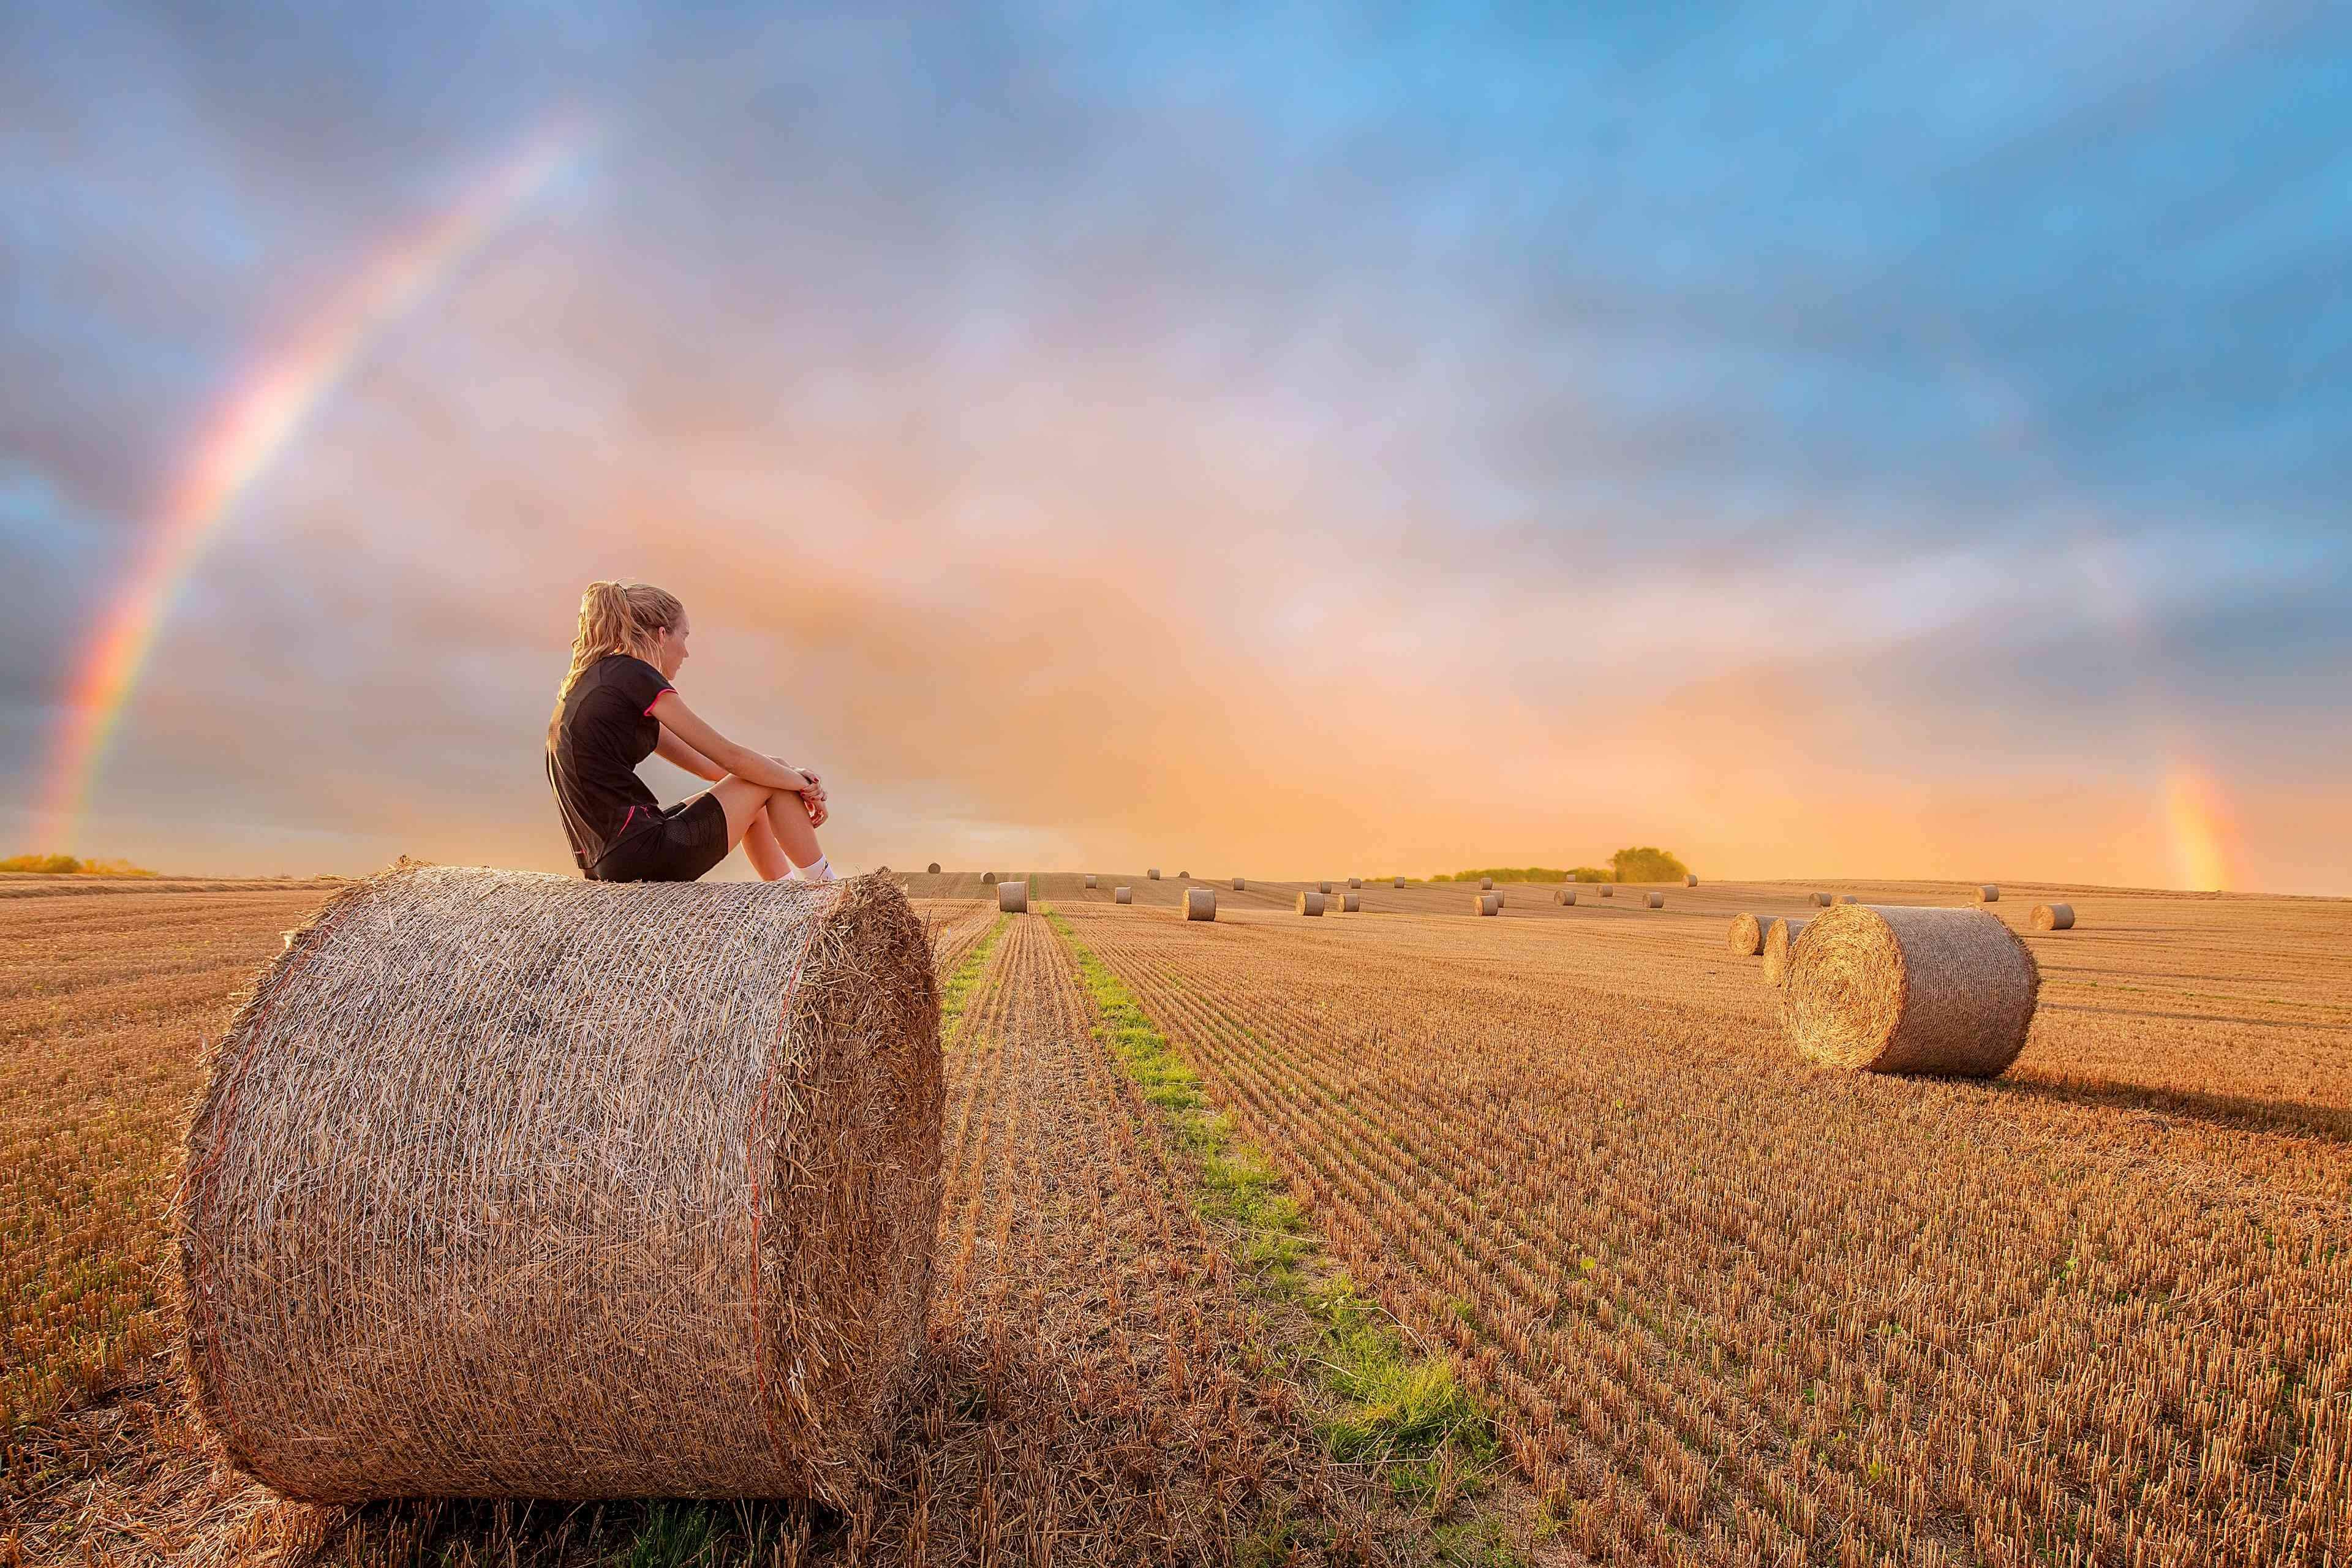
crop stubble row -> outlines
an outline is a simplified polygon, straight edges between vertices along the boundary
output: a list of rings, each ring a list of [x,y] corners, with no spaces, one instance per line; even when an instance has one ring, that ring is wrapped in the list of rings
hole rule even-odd
[[[2264,1188],[2276,1149],[2188,1183],[2103,1134],[2135,1112],[2000,1088],[1857,1080],[1790,1064],[1766,1027],[1712,1009],[1546,982],[1541,947],[1495,963],[1493,944],[1423,921],[1392,921],[1393,941],[1266,925],[1208,929],[1081,908],[1071,912],[1260,1145],[1273,1151],[1343,1257],[1423,1332],[1449,1340],[1472,1377],[1501,1399],[1511,1447],[1596,1553],[1703,1561],[1834,1561],[1859,1552],[1919,1561],[2221,1563],[2315,1561],[2352,1537],[2352,1257],[2341,1244],[2341,1206]],[[2291,1139],[2319,1188],[2345,1191],[2342,1143]],[[2226,1129],[2224,1142],[2275,1145],[2277,1137]]]

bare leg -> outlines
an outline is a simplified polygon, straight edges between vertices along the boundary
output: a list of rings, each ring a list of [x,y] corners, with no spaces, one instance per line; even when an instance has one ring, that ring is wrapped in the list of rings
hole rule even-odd
[[[770,823],[772,811],[777,809],[772,804],[754,816],[741,840],[746,856],[763,880],[772,881],[788,878],[794,868],[779,844]]]
[[[796,792],[774,790],[731,774],[713,785],[710,793],[719,798],[727,818],[730,848],[743,843],[759,818],[765,816],[766,831],[781,851],[795,867],[807,867],[823,858],[801,797]],[[760,866],[760,848],[746,849],[756,867]]]

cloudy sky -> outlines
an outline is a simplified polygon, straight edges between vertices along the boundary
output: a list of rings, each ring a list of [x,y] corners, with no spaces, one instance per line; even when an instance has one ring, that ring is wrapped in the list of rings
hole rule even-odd
[[[21,3],[0,22],[0,849],[60,847],[186,870],[366,870],[396,856],[568,867],[539,755],[582,584],[636,576],[679,593],[696,626],[684,694],[726,731],[827,773],[839,863],[1181,867],[1273,876],[1585,860],[1656,842],[1718,877],[1902,874],[2352,893],[2352,26],[2323,6],[2180,5],[1453,10],[1049,6],[949,21],[774,8]]]

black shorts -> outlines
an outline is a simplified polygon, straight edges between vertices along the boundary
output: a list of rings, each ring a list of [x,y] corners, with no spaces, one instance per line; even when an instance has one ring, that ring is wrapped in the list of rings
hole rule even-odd
[[[640,824],[612,846],[586,873],[591,879],[614,882],[696,880],[725,858],[729,851],[727,819],[717,797],[707,792],[659,810],[649,826]]]

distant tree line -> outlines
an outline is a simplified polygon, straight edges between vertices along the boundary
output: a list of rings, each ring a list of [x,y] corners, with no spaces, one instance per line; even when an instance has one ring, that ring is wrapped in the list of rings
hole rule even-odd
[[[132,865],[125,861],[87,860],[65,854],[26,854],[0,858],[0,872],[30,873],[48,875],[72,875],[77,874],[120,877],[154,877],[156,873]]]
[[[1609,868],[1587,866],[1566,868],[1534,866],[1472,868],[1429,878],[1430,882],[1475,881],[1490,877],[1499,882],[1680,882],[1687,874],[1688,868],[1673,852],[1650,846],[1621,849],[1612,856]]]

